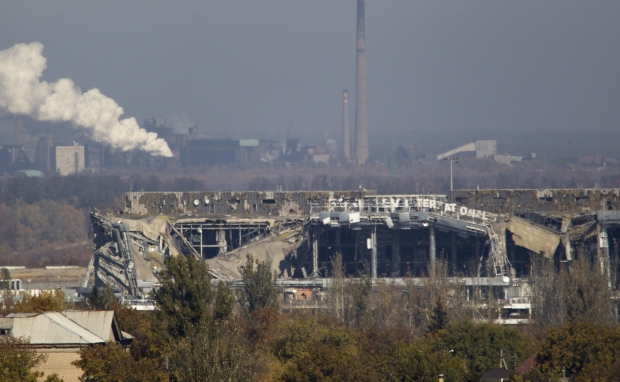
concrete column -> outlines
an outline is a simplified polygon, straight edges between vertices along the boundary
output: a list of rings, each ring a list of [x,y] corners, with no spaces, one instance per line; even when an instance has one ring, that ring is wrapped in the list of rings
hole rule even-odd
[[[218,230],[216,234],[218,246],[219,246],[219,251],[218,255],[222,255],[226,254],[227,250],[226,230]],[[201,253],[202,251],[202,246],[201,248]]]
[[[334,242],[336,249],[341,256],[343,256],[343,253],[341,243],[341,235],[342,229],[340,228],[336,228],[334,232],[335,235]]]
[[[400,277],[400,249],[399,230],[392,230],[392,264],[391,271],[392,275],[396,277]]]
[[[565,242],[565,257],[567,261],[573,260],[572,259],[572,250],[569,235],[570,234],[566,233]]]
[[[430,225],[429,230],[429,257],[431,269],[430,268],[429,273],[433,273],[433,275],[436,268],[436,253],[435,238],[435,234],[434,227]]]
[[[354,255],[354,259],[357,263],[358,259],[358,255],[359,237],[359,231],[355,231],[355,236]],[[357,270],[357,265],[356,268]]]
[[[318,277],[318,246],[319,236],[317,232],[315,230],[318,228],[313,228],[312,233],[312,254],[313,266],[313,270],[312,274]]]
[[[377,246],[376,229],[376,225],[371,231],[371,277],[373,278],[377,278]]]
[[[412,263],[412,276],[415,277],[416,277],[418,268],[417,265],[417,260],[418,262],[417,255],[417,247],[414,241],[414,244],[412,254],[410,258]]]
[[[451,264],[450,268],[452,271],[452,276],[456,276],[458,270],[457,255],[458,251],[457,244],[457,235],[455,232],[451,232]]]
[[[480,265],[482,262],[483,257],[481,245],[481,241],[480,237],[476,237],[475,246],[475,257],[476,263],[475,261],[476,267],[476,277],[480,277],[480,273],[481,269]]]
[[[600,265],[601,273],[607,277],[609,287],[611,287],[611,273],[610,266],[609,249],[609,245],[607,231],[606,226],[599,226],[597,238],[598,240],[597,250],[597,254],[598,260]]]

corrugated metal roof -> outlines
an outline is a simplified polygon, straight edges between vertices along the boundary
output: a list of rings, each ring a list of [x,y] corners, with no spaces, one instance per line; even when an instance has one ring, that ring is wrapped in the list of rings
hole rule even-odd
[[[107,311],[85,311],[70,310],[61,312],[68,318],[99,337],[107,341],[114,341],[115,339],[113,331],[113,325],[114,311],[111,310]]]
[[[31,344],[35,345],[56,344],[96,344],[105,343],[106,341],[100,337],[92,333],[75,322],[66,317],[61,312],[46,312],[35,316],[19,317],[13,318],[12,337],[28,337]]]
[[[9,318],[4,318],[0,317],[0,329],[11,329],[13,325],[13,319]]]
[[[239,145],[243,147],[246,146],[255,147],[259,145],[259,141],[255,139],[242,139],[239,141]]]
[[[10,318],[14,318],[31,317],[36,316],[41,313],[29,312],[31,313],[12,313],[6,316],[6,317]]]

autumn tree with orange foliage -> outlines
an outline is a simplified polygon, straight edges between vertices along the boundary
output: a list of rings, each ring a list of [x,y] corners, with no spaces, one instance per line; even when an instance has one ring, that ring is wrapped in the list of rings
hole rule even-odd
[[[80,348],[80,359],[72,362],[73,365],[81,368],[84,372],[79,381],[118,381],[129,382],[152,381],[168,381],[168,375],[161,367],[160,363],[157,359],[145,358],[135,360],[132,355],[126,352],[121,345],[113,342],[110,342],[104,345],[98,345]]]
[[[18,301],[14,306],[12,310],[18,313],[22,312],[27,313],[33,312],[40,313],[50,311],[64,311],[67,307],[67,302],[65,294],[59,290],[55,290],[51,291],[42,291],[38,296],[33,296],[26,294],[21,301]]]

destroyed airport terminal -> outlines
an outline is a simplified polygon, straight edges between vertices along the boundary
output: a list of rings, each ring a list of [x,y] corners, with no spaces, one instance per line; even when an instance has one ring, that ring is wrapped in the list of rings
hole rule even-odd
[[[504,298],[519,296],[516,286],[526,284],[534,257],[543,257],[557,264],[571,262],[581,247],[609,275],[617,270],[610,269],[610,242],[620,236],[620,189],[480,190],[457,190],[444,195],[380,195],[364,189],[352,191],[242,192],[129,192],[124,195],[125,208],[119,214],[103,215],[96,211],[91,214],[95,249],[83,283],[85,288],[93,272],[96,286],[101,287],[108,283],[128,297],[145,297],[157,283],[157,274],[163,269],[165,256],[196,256],[205,260],[214,279],[239,285],[247,253],[256,259],[268,261],[278,275],[278,285],[285,287],[323,288],[329,284],[332,256],[341,253],[346,276],[354,278],[367,271],[375,283],[383,279],[402,284],[405,277],[422,281],[440,258],[447,264],[448,277],[472,286],[490,285],[504,288]]]

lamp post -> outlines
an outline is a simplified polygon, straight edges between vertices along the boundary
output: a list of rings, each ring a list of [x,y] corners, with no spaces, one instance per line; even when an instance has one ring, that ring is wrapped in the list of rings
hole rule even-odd
[[[458,158],[444,158],[444,161],[449,162],[450,162],[450,191],[453,191],[453,173],[452,168],[453,162],[456,163],[458,163]]]

